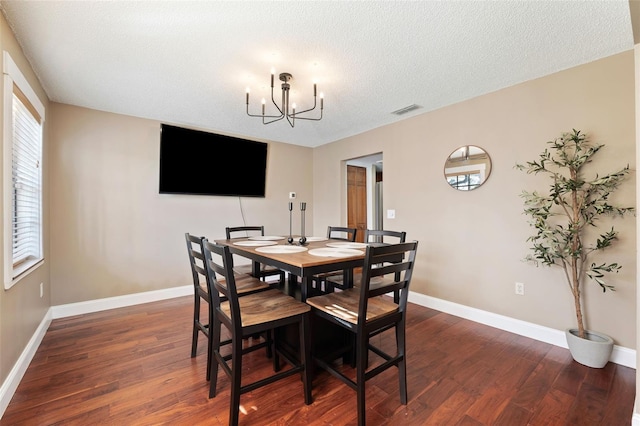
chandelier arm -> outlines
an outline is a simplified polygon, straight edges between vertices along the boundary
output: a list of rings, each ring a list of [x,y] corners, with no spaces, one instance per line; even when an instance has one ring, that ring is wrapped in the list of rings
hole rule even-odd
[[[247,103],[247,111],[246,111],[248,116],[255,117],[271,118],[275,118],[279,117],[282,118],[282,114],[278,115],[267,115],[255,114],[251,114],[249,111],[249,107]]]
[[[301,120],[316,121],[320,121],[323,117],[323,108],[321,108],[320,113],[320,117],[316,118],[308,117],[298,117],[297,114],[299,113],[296,113],[295,119]]]
[[[302,118],[297,116],[300,114],[303,114],[307,112],[313,111],[316,108],[317,104],[317,99],[315,95],[314,98],[314,103],[313,107],[306,110],[301,111],[294,113],[296,114],[290,114],[296,118]]]
[[[278,121],[282,120],[285,116],[283,115],[279,115],[281,116],[264,116],[267,117],[279,117],[273,120],[267,121],[265,122],[263,118],[263,124],[269,124]]]
[[[283,116],[284,114],[283,110],[279,107],[275,101],[274,96],[273,85],[271,88],[271,99],[273,104],[281,115]]]
[[[292,116],[289,114],[286,115],[287,121],[290,125],[293,128],[295,124],[295,118],[294,116],[292,121],[291,118]]]
[[[297,117],[296,115],[295,119],[298,120],[316,121],[320,121],[322,118],[322,114],[321,116],[317,118],[305,117]]]

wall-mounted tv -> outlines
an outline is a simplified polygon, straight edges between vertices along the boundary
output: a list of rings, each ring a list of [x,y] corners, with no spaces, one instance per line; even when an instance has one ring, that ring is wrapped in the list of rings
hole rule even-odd
[[[159,188],[160,194],[185,194],[255,197],[265,197],[267,154],[268,144],[234,137],[161,124],[160,147]]]

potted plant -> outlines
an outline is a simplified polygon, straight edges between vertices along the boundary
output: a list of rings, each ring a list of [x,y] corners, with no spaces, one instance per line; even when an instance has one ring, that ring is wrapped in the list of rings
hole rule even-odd
[[[573,296],[577,328],[566,330],[567,342],[574,360],[591,367],[601,368],[608,362],[613,346],[612,338],[585,328],[585,313],[582,307],[582,296],[583,284],[586,278],[593,280],[601,287],[603,292],[616,290],[604,280],[606,274],[619,271],[622,266],[617,263],[595,262],[590,259],[598,252],[610,247],[617,238],[617,232],[612,228],[604,232],[598,231],[593,236],[591,231],[603,215],[609,216],[622,215],[633,211],[633,207],[618,207],[610,204],[609,198],[630,172],[628,165],[618,171],[602,176],[596,175],[589,179],[584,176],[585,167],[604,145],[591,144],[585,134],[573,129],[572,133],[564,133],[561,137],[549,142],[550,147],[540,154],[538,160],[516,165],[517,169],[533,174],[541,173],[549,177],[551,181],[548,193],[522,191],[521,196],[524,200],[524,213],[530,217],[529,222],[536,232],[526,240],[532,243],[531,252],[525,259],[545,266],[558,265],[564,270],[567,282]]]

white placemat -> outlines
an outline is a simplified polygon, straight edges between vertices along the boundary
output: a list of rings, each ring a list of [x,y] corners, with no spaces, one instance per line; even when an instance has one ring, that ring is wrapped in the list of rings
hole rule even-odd
[[[267,246],[275,245],[278,243],[274,241],[260,241],[246,240],[244,241],[240,241],[232,243],[235,245],[242,246],[254,247]]]
[[[252,236],[248,238],[249,240],[262,241],[275,241],[282,240],[285,238],[281,236]]]
[[[337,248],[352,249],[357,249],[366,248],[367,244],[366,243],[354,242],[334,242],[325,244],[329,247]]]
[[[307,242],[316,242],[325,241],[328,239],[325,237],[317,237],[311,236],[309,237],[305,237],[307,238]]]
[[[302,252],[309,250],[305,247],[300,246],[284,245],[273,245],[275,246],[260,247],[255,250],[262,253],[279,254],[284,254]]]
[[[336,248],[329,247],[325,248],[320,248],[309,250],[309,254],[316,256],[327,257],[347,257],[356,256],[364,254],[364,251],[348,248]]]

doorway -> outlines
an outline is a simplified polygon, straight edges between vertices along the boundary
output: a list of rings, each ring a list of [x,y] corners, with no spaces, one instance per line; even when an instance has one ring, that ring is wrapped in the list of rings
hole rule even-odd
[[[382,153],[346,160],[347,170],[346,176],[347,198],[347,227],[357,228],[357,241],[364,242],[364,234],[366,229],[383,229],[383,195],[382,191],[383,185],[383,168]]]

